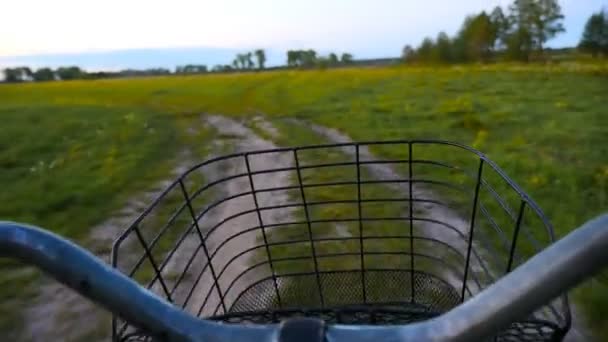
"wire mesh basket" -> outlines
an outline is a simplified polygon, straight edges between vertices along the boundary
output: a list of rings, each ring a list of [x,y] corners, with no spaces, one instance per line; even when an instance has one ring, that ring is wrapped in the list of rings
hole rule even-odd
[[[267,324],[293,317],[317,317],[328,323],[379,325],[401,325],[434,318],[468,300],[554,241],[552,227],[537,205],[486,156],[467,146],[446,142],[425,140],[332,144],[239,153],[214,158],[191,168],[168,187],[113,244],[112,265],[168,301],[200,317],[235,324]],[[522,317],[494,338],[501,341],[550,341],[562,339],[571,324],[567,299],[564,295],[528,317]],[[114,340],[146,340],[147,336],[115,316],[113,323]]]

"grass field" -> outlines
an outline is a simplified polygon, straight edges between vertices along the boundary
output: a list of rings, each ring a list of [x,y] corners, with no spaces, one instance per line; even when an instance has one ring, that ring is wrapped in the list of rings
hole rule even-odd
[[[208,137],[203,134],[194,139],[185,132],[200,112],[239,116],[263,114],[275,117],[299,117],[342,130],[357,140],[428,138],[448,139],[471,145],[487,153],[539,203],[553,223],[559,236],[608,208],[608,65],[581,65],[533,66],[503,65],[431,68],[380,68],[319,71],[289,71],[260,73],[21,84],[0,86],[0,204],[0,218],[38,224],[75,239],[81,238],[90,227],[124,204],[128,196],[168,174],[174,157],[181,147],[205,144]],[[601,336],[608,336],[608,278],[603,275],[581,287],[575,295],[589,323]],[[17,294],[36,277],[7,264],[1,264],[11,270],[0,275],[0,299],[3,303]],[[0,319],[0,331],[8,327],[8,320]],[[9,306],[2,305],[0,317],[8,317],[3,310]]]

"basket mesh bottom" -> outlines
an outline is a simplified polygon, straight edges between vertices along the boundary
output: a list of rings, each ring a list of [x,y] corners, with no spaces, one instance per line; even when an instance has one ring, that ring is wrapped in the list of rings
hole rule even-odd
[[[266,279],[252,286],[241,294],[232,305],[227,314],[213,316],[206,319],[235,324],[262,324],[277,323],[283,320],[295,317],[313,317],[321,319],[330,324],[351,324],[402,325],[426,320],[437,316],[460,304],[460,295],[452,286],[430,275],[423,273],[414,273],[413,280],[409,271],[366,271],[365,276],[365,295],[367,302],[363,301],[363,282],[361,272],[355,271],[320,273],[318,278],[312,274],[277,277],[280,299],[276,295],[273,279]],[[559,329],[546,321],[536,320],[515,323],[495,337],[493,341],[559,341]],[[144,335],[136,333],[125,337],[122,341],[149,341]],[[415,289],[411,292],[412,279]]]
[[[413,279],[409,271],[366,271],[363,279],[360,271],[348,271],[325,273],[321,273],[318,278],[313,274],[277,277],[279,296],[276,296],[273,279],[267,279],[256,284],[240,295],[230,308],[228,316],[242,312],[248,312],[294,308],[319,309],[329,307],[357,305],[364,303],[368,305],[392,303],[400,305],[413,303],[417,307],[430,312],[443,312],[452,308],[460,303],[460,296],[453,287],[435,277],[422,273],[413,273]],[[364,298],[363,283],[365,283],[365,300]],[[411,290],[412,280],[415,290]]]
[[[241,295],[232,306],[228,314],[208,318],[231,323],[268,324],[294,317],[313,317],[321,319],[330,324],[352,324],[403,325],[433,318],[460,304],[460,295],[452,286],[431,275],[414,272],[414,298],[410,289],[412,280],[410,271],[366,271],[365,278],[367,303],[363,304],[362,284],[361,273],[357,271],[345,272],[323,273],[319,275],[319,282],[324,295],[324,304],[331,309],[322,308],[316,275],[302,275],[277,278],[280,292],[282,306],[294,308],[284,310],[280,309],[272,279],[268,279],[254,285]],[[495,341],[558,341],[559,329],[548,321],[536,320],[515,323],[496,337]]]
[[[280,299],[280,304],[272,279],[266,279],[255,284],[241,294],[232,305],[228,313],[206,318],[233,324],[262,324],[277,323],[288,318],[299,317],[313,317],[321,319],[329,324],[402,325],[426,320],[437,316],[460,304],[460,296],[455,288],[433,276],[422,273],[414,273],[413,280],[409,271],[366,271],[364,281],[361,272],[355,271],[321,273],[318,278],[312,274],[277,277]],[[494,338],[493,341],[559,341],[559,328],[548,322],[537,320],[515,323]],[[149,341],[146,337],[139,333],[124,337],[123,341]],[[363,301],[363,282],[366,286],[366,302]],[[320,285],[324,299],[318,291]],[[411,288],[412,280],[414,284],[413,292]]]

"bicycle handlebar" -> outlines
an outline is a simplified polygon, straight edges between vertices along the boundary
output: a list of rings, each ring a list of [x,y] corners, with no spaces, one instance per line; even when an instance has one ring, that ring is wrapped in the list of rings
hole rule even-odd
[[[588,222],[530,259],[519,267],[464,303],[436,318],[403,326],[366,326],[298,324],[291,324],[287,321],[277,325],[233,325],[199,319],[172,305],[75,244],[40,228],[9,222],[0,222],[0,257],[14,258],[37,267],[71,288],[151,335],[163,337],[171,341],[277,341],[293,336],[293,329],[304,329],[297,339],[313,338],[319,340],[324,337],[328,342],[353,341],[470,341],[494,335],[508,324],[529,314],[608,265],[608,213]]]
[[[35,227],[9,222],[0,222],[0,257],[8,257],[18,259],[23,262],[34,265],[67,286],[113,313],[128,321],[133,325],[155,336],[161,336],[171,341],[203,341],[213,336],[215,341],[230,341],[233,334],[239,333],[238,327],[224,325],[199,319],[172,305],[99,259],[88,251],[65,239],[48,231]],[[247,327],[247,340],[270,341],[271,330],[264,328]]]

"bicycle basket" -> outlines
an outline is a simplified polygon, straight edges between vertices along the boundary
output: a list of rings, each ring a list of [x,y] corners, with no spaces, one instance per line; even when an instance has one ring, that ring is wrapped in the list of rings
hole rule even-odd
[[[399,325],[433,318],[469,299],[551,243],[553,239],[552,227],[537,205],[486,156],[466,146],[440,141],[392,141],[311,146],[239,153],[212,159],[191,168],[170,185],[114,243],[112,257],[113,265],[166,300],[200,317],[232,323],[270,323],[297,316],[318,317],[329,323]],[[570,317],[567,298],[563,296],[496,335],[496,340],[560,340],[568,329]],[[146,336],[114,317],[113,335],[116,340],[145,340]]]

